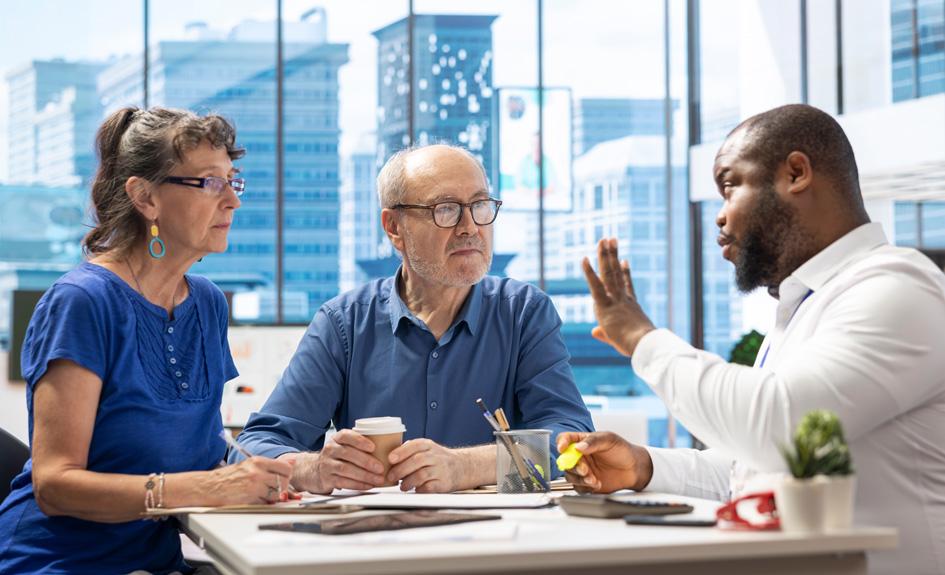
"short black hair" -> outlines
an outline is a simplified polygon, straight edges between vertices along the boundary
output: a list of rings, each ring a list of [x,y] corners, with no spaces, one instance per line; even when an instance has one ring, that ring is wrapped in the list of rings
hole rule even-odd
[[[791,104],[775,108],[748,118],[730,132],[729,136],[741,130],[745,131],[744,146],[741,151],[741,156],[758,164],[763,170],[765,181],[772,182],[777,167],[794,151],[800,151],[808,157],[815,171],[832,179],[838,189],[859,195],[858,171],[852,146],[838,122],[826,112],[806,104]]]

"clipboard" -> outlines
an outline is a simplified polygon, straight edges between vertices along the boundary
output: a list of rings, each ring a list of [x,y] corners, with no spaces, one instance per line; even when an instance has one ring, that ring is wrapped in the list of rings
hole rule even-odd
[[[484,485],[474,488],[457,491],[454,493],[463,494],[493,494],[497,493],[497,485],[493,484],[488,485]],[[574,489],[573,485],[564,478],[559,478],[549,482],[550,492],[566,491],[570,491]]]
[[[186,514],[338,514],[346,514],[361,511],[364,507],[356,505],[325,503],[315,503],[307,504],[303,501],[271,504],[251,504],[231,505],[216,507],[187,507],[152,509],[143,513],[142,516],[146,518],[158,518]]]

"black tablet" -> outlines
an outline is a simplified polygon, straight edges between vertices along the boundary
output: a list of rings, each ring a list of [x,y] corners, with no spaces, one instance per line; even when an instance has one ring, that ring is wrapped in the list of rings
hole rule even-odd
[[[689,527],[708,527],[715,526],[717,522],[714,518],[696,518],[682,515],[625,515],[624,520],[627,524],[636,525],[686,526]]]
[[[501,519],[500,515],[456,513],[426,510],[395,513],[306,522],[289,522],[259,525],[259,530],[272,530],[333,535],[352,534],[356,533],[446,525],[458,523]]]

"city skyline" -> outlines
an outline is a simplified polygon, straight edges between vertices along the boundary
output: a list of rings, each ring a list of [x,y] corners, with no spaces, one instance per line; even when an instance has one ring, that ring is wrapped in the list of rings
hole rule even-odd
[[[406,16],[408,5],[384,0],[368,2],[316,2],[289,0],[284,5],[285,22],[296,21],[313,7],[324,6],[330,21],[327,42],[351,42],[350,65],[340,73],[343,95],[339,123],[342,128],[341,152],[349,153],[356,147],[361,135],[373,131],[374,117],[364,114],[365,109],[374,109],[376,47],[365,42],[353,41]],[[129,58],[135,61],[140,73],[143,36],[137,27],[144,20],[139,4],[108,0],[98,0],[90,10],[71,3],[55,7],[59,18],[43,20],[43,28],[49,32],[48,41],[31,49],[32,59],[49,60],[68,56],[70,61],[111,62]],[[473,4],[455,4],[448,2],[420,2],[414,7],[420,13],[498,14],[495,24],[495,51],[506,55],[495,67],[495,85],[537,84],[537,60],[521,49],[523,41],[529,46],[537,42],[534,6],[523,2],[504,2],[500,0],[480,0]],[[159,5],[152,3],[149,19],[151,41],[187,39],[186,22],[206,22],[219,29],[230,29],[245,20],[272,23],[275,19],[274,4],[266,7],[255,0],[233,0],[223,13],[211,3],[195,3],[184,0],[163,0]],[[576,87],[576,97],[659,97],[662,91],[661,66],[639,71],[646,81],[614,82],[603,78],[590,67],[578,66],[559,71],[552,67],[546,70],[546,83],[562,84],[565,79]],[[662,2],[647,1],[628,6],[619,3],[614,6],[614,16],[626,18],[633,33],[628,36],[609,33],[605,36],[578,30],[572,32],[603,59],[615,49],[625,49],[628,41],[642,50],[653,44],[662,12]],[[30,26],[12,28],[0,41],[0,72],[26,64],[14,46],[30,44]],[[3,10],[11,21],[29,22],[34,13],[30,4],[15,3]],[[546,35],[547,49],[553,54],[570,44],[559,32],[551,28]],[[7,131],[7,86],[0,81],[0,134]],[[7,153],[5,139],[0,138],[0,183],[7,180]],[[561,23],[569,22],[577,8],[562,1],[554,9],[562,14]],[[350,84],[359,85],[359,90],[344,90]],[[271,41],[275,41],[275,24],[270,29]],[[77,28],[80,32],[81,42],[75,42]]]

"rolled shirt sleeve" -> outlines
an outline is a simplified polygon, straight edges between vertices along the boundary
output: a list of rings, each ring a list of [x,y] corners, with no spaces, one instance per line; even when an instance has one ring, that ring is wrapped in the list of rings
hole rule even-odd
[[[516,394],[521,412],[520,422],[524,428],[543,428],[552,430],[550,450],[553,458],[557,457],[556,436],[564,431],[594,431],[591,417],[575,384],[569,361],[570,357],[560,331],[561,321],[550,299],[542,294],[534,298],[530,315],[524,321],[522,343],[519,356],[516,383]],[[553,470],[558,474],[556,467],[552,465]]]
[[[332,310],[324,305],[315,315],[290,362],[272,393],[260,411],[252,414],[238,440],[251,454],[274,458],[290,452],[319,451],[324,443],[324,437],[343,394],[345,356],[345,341],[341,334],[341,323],[334,319]],[[228,460],[234,464],[242,459],[241,454],[232,450]]]

